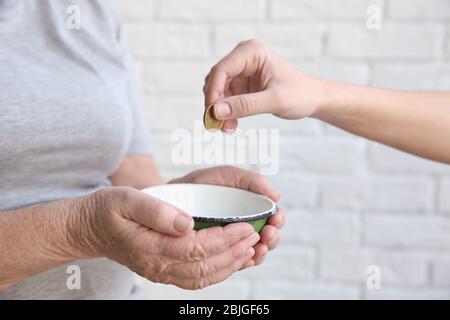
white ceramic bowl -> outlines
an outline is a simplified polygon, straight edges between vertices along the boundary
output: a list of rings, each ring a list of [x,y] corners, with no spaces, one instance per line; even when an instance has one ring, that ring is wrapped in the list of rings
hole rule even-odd
[[[143,192],[160,199],[173,205],[184,211],[192,216],[196,223],[196,229],[238,222],[248,222],[252,224],[258,232],[265,225],[267,218],[273,215],[277,212],[277,206],[272,200],[264,196],[245,190],[213,185],[199,184],[165,184],[144,189]]]

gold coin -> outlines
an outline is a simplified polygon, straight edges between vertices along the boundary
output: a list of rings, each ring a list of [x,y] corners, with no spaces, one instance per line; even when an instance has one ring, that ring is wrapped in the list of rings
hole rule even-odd
[[[210,131],[214,131],[221,130],[223,126],[224,122],[223,120],[218,120],[214,117],[213,110],[214,105],[210,105],[207,109],[204,114],[203,120],[205,128]]]

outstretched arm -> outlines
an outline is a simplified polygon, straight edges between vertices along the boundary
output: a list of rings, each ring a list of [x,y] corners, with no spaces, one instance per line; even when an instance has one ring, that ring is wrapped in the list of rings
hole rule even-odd
[[[303,73],[282,59],[270,50],[255,40],[250,40],[239,44],[235,49],[215,65],[205,79],[205,107],[215,103],[214,112],[216,118],[225,120],[224,131],[237,128],[237,119],[248,116],[264,113],[270,113],[285,119],[298,119],[306,117],[317,118],[345,130],[364,137],[422,157],[450,164],[450,92],[415,92],[386,90],[345,84],[312,77]]]
[[[341,84],[333,82],[325,82],[324,101],[313,116],[345,130],[364,137],[425,158],[450,164],[450,92],[413,92],[386,90]]]

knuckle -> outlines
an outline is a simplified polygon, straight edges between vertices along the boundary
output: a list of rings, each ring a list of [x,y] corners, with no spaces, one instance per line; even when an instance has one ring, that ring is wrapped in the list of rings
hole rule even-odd
[[[214,97],[218,97],[215,99],[220,99],[224,98],[224,94],[223,90],[217,89],[213,89],[215,90],[210,90],[208,97],[210,98]]]
[[[113,207],[121,207],[130,202],[134,193],[134,189],[130,187],[109,187],[97,192],[102,198],[104,204],[109,205]]]
[[[151,276],[145,277],[150,280],[151,280],[156,283],[165,284],[172,284],[171,278],[166,275],[158,275],[153,276],[149,275]]]
[[[210,73],[208,74],[212,75],[217,73],[221,71],[221,69],[219,65],[217,64],[216,64],[210,69]]]
[[[208,264],[203,261],[196,263],[193,268],[193,276],[196,278],[204,278],[208,276],[211,272],[211,269]]]
[[[228,236],[225,231],[225,227],[220,227],[215,227],[207,228],[200,230],[197,234],[197,241],[208,241],[210,242],[215,240],[216,239],[223,238],[227,241]]]
[[[249,38],[246,42],[246,44],[253,48],[258,49],[264,49],[265,47],[262,43],[262,42],[254,38],[250,39]]]
[[[152,211],[155,212],[161,212],[164,208],[163,202],[162,202],[158,200],[155,201],[154,200],[151,206]]]
[[[100,190],[86,197],[85,205],[87,210],[94,212],[94,213],[100,211],[106,214],[101,217],[103,221],[111,217],[117,213],[122,213],[124,209],[128,208],[127,203],[130,203],[133,194],[132,192],[132,188],[124,187],[109,187]],[[94,214],[95,218],[100,218],[99,215]]]
[[[205,249],[202,244],[197,241],[194,241],[187,253],[187,256],[190,261],[200,261],[205,259],[209,256],[208,255]]]
[[[164,204],[163,203],[159,201],[155,201],[152,205],[151,210],[149,217],[150,217],[150,223],[153,225],[157,224],[162,216],[164,208]]]
[[[249,40],[242,40],[241,42],[240,40],[236,46],[236,48],[240,48],[245,46],[247,45]]]
[[[111,195],[119,198],[125,200],[129,200],[132,195],[134,191],[134,189],[130,187],[113,187],[108,189],[112,190],[110,191]]]
[[[260,175],[256,173],[252,173],[254,174],[250,174],[244,177],[242,177],[241,184],[245,186],[250,190],[256,189],[256,188],[267,184],[267,178],[264,176]]]
[[[231,252],[234,259],[235,260],[237,260],[241,258],[245,251],[246,247],[244,244],[239,244],[241,245],[238,245],[231,247]]]
[[[194,282],[194,290],[200,290],[205,288],[209,286],[209,281],[205,278],[201,278],[203,279],[199,279],[195,281]]]
[[[166,284],[170,284],[171,282],[171,278],[167,272],[168,266],[167,264],[161,262],[155,266],[152,267],[151,270],[147,270],[148,273],[151,274],[154,281],[159,283]]]
[[[190,290],[192,291],[199,290],[204,288],[202,282],[202,280],[190,280],[186,281],[180,281],[177,283],[176,284],[177,286],[186,290]]]
[[[139,262],[134,262],[134,267],[130,269],[139,275],[147,279],[156,283],[167,284],[172,284],[172,278],[167,270],[169,265],[165,263],[160,261],[157,263],[149,263],[149,260],[145,261],[141,258]]]
[[[246,40],[246,42],[248,45],[255,46],[259,45],[259,41],[258,40],[254,38],[249,38],[251,39]]]
[[[218,166],[218,170],[224,173],[227,173],[232,172],[236,170],[236,167],[235,167],[231,165],[223,165],[219,167]]]
[[[245,98],[245,99],[241,97],[240,96],[238,100],[237,98],[238,108],[243,115],[249,115],[256,107],[255,100],[249,97],[250,98]]]
[[[111,204],[114,199],[115,188],[109,187],[100,190],[88,196],[89,202],[91,207],[98,208],[103,207],[104,209],[106,204]]]

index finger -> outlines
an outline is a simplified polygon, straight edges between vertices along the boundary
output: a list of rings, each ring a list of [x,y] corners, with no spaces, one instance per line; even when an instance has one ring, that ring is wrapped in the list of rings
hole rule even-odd
[[[278,212],[274,215],[269,218],[267,223],[269,224],[267,225],[271,225],[279,229],[283,228],[285,221],[285,212],[283,208],[279,208]]]
[[[162,254],[180,262],[187,261],[191,262],[200,261],[225,251],[240,240],[245,239],[256,233],[252,226],[247,223],[235,223],[220,227],[207,228],[199,231],[193,232],[184,237],[171,237],[165,236],[161,244]]]

